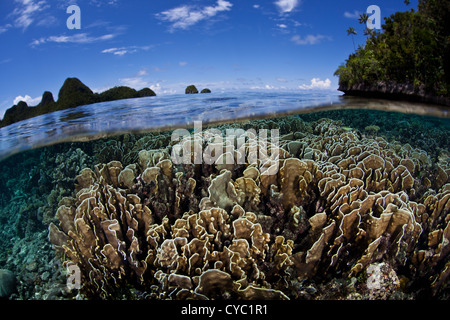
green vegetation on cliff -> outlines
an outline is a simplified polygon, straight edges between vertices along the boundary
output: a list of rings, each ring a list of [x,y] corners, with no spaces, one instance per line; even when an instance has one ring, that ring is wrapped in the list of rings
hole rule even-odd
[[[369,88],[376,90],[381,87],[398,88],[398,92],[408,94],[439,96],[448,96],[450,92],[450,40],[448,24],[450,20],[450,0],[419,0],[418,11],[413,10],[402,12],[398,12],[386,18],[381,33],[366,29],[364,32],[368,37],[365,45],[359,47],[335,73],[339,78],[340,90],[344,91],[363,90]],[[349,35],[354,33],[347,30]]]
[[[185,94],[197,94],[199,93],[197,87],[196,89],[195,85],[190,85],[188,86],[187,86],[185,90]]]
[[[55,103],[52,93],[48,91],[44,92],[41,102],[36,107],[29,107],[25,102],[21,101],[6,111],[3,119],[0,123],[0,127],[6,126],[16,122],[54,111],[61,110],[94,103],[133,98],[157,96],[151,89],[147,88],[137,91],[131,88],[123,86],[115,87],[98,94],[93,92],[77,78],[67,78],[60,90],[58,96],[58,101]]]
[[[144,97],[150,96],[154,96],[156,95],[151,89],[147,88],[137,91],[131,88],[124,86],[118,86],[105,91],[98,95],[99,99],[102,101],[110,101],[124,99]]]

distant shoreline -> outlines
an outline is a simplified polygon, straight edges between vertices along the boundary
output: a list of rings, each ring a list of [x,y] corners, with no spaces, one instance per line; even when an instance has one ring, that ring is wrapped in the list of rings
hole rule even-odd
[[[359,84],[348,86],[340,84],[338,90],[344,93],[345,96],[355,96],[367,98],[373,98],[391,100],[401,100],[413,102],[430,103],[446,107],[450,107],[450,97],[427,94],[424,92],[414,90],[413,85],[388,83],[388,84],[381,82],[373,85]]]
[[[132,88],[125,86],[117,86],[100,93],[95,93],[77,78],[67,78],[64,83],[59,92],[57,101],[55,101],[51,92],[45,91],[39,104],[35,106],[28,106],[26,102],[22,101],[6,110],[4,117],[0,121],[0,128],[28,119],[56,111],[64,110],[90,104],[128,99],[157,96],[151,88],[144,88],[138,91]],[[187,94],[195,94],[199,92],[194,85],[189,85],[184,92]],[[211,93],[211,89],[205,88],[200,92],[202,94]]]
[[[0,122],[0,128],[24,120],[56,111],[63,110],[89,104],[103,102],[134,98],[156,96],[155,92],[149,88],[145,88],[139,91],[125,86],[117,86],[105,91],[101,93],[95,93],[77,78],[67,78],[64,83],[59,92],[57,101],[54,100],[52,93],[47,91],[43,94],[41,102],[36,106],[28,106],[26,102],[22,101],[6,110],[4,117]]]

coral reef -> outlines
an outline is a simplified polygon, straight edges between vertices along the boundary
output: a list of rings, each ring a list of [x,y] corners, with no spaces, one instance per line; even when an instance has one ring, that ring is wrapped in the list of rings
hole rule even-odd
[[[71,299],[75,298],[154,299],[399,299],[432,298],[445,299],[449,297],[450,178],[450,161],[443,123],[433,118],[429,123],[413,116],[399,116],[394,121],[384,113],[353,110],[349,113],[338,110],[332,112],[238,122],[206,127],[204,133],[194,132],[180,140],[172,140],[170,132],[131,133],[87,142],[65,143],[17,154],[3,161],[0,173],[0,268],[14,272],[16,289],[8,299]],[[79,267],[82,287],[78,290],[67,287],[68,268]],[[257,130],[279,129],[279,143],[260,140]],[[234,134],[231,139],[218,139],[214,132],[225,135],[228,129]]]
[[[171,299],[281,299],[328,298],[325,287],[335,287],[332,298],[391,298],[407,293],[435,296],[448,290],[450,239],[450,187],[448,157],[435,164],[424,150],[379,137],[371,138],[362,136],[355,130],[345,128],[342,122],[322,118],[308,125],[295,116],[286,119],[253,121],[248,127],[282,128],[279,146],[259,140],[250,133],[236,130],[234,144],[241,137],[245,143],[230,153],[230,141],[215,142],[214,135],[197,133],[159,149],[141,149],[135,161],[124,166],[120,161],[97,164],[94,169],[84,168],[76,178],[76,195],[61,199],[56,216],[60,224],[49,224],[49,238],[54,248],[64,260],[64,265],[78,265],[82,275],[82,292],[86,297],[117,298],[132,295],[130,287],[141,292],[148,298]],[[222,148],[227,151],[209,164],[194,164],[201,150],[211,151]],[[191,151],[183,164],[174,160],[186,146]],[[251,160],[253,146],[255,151],[266,152],[266,157]],[[244,156],[248,160],[242,163],[219,161],[233,156],[237,160]],[[224,131],[234,125],[223,125],[220,129]]]
[[[111,162],[106,165],[96,167],[96,173],[89,169],[84,169],[77,178],[79,190],[75,199],[64,198],[57,213],[61,229],[51,223],[49,237],[55,248],[69,258],[71,263],[77,264],[82,271],[85,295],[109,297],[114,293],[113,288],[119,288],[134,278],[135,285],[153,289],[156,297],[162,297],[168,294],[166,288],[171,288],[170,295],[174,297],[190,295],[202,297],[212,289],[203,287],[202,280],[213,270],[224,274],[226,286],[219,285],[230,294],[245,297],[253,297],[267,296],[285,298],[283,293],[265,286],[264,274],[258,267],[264,260],[270,250],[273,267],[281,271],[287,264],[276,254],[282,254],[283,240],[279,241],[270,249],[268,245],[270,235],[263,232],[255,214],[247,212],[236,204],[230,213],[218,208],[206,209],[196,213],[190,211],[170,224],[168,214],[161,219],[161,214],[153,216],[152,211],[142,203],[139,197],[120,188],[127,179],[121,177],[129,173],[134,174],[130,168],[123,169],[120,162]],[[150,185],[149,195],[160,192],[167,177],[164,172],[164,164],[172,163],[168,160],[161,160],[156,167],[146,168],[142,176],[143,189]],[[179,193],[181,175],[177,175],[179,179],[173,179],[175,193]],[[173,197],[174,205],[182,203],[180,197]],[[196,185],[182,187],[192,190]],[[161,220],[159,224],[154,223],[156,219]],[[187,185],[194,180],[186,180]],[[171,170],[166,170],[171,177]],[[154,205],[153,210],[160,208]],[[196,288],[193,292],[187,291]]]

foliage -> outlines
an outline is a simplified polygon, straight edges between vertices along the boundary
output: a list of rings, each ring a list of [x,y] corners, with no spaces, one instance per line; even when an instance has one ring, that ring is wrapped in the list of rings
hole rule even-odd
[[[427,93],[435,95],[448,95],[450,91],[449,70],[450,59],[449,54],[449,35],[445,25],[446,21],[450,18],[450,2],[443,0],[420,0],[418,11],[411,10],[404,12],[398,12],[386,18],[382,28],[382,32],[364,32],[368,37],[364,46],[360,47],[336,70],[335,75],[339,76],[339,84],[343,87],[350,87],[356,84],[372,85],[382,82],[387,83],[410,84],[414,85],[415,90],[424,89]]]
[[[98,95],[98,100],[103,102],[107,101],[111,101],[123,99],[137,98],[140,97],[154,96],[156,95],[151,89],[147,88],[137,91],[134,89],[124,86],[118,86],[105,91]]]
[[[156,96],[156,93],[152,90],[149,88],[146,88],[142,89],[137,92],[139,98],[140,97],[145,97]]]
[[[82,83],[79,79],[75,78],[67,78],[64,83],[59,92],[58,97],[58,104],[57,109],[61,110],[87,104],[95,103],[96,101],[95,96],[91,89]]]
[[[186,87],[185,92],[187,94],[196,94],[198,93],[198,89],[194,86],[196,85],[190,85]]]

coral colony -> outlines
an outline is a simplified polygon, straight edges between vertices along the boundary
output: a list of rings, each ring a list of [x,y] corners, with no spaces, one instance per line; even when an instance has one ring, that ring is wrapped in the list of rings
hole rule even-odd
[[[268,139],[268,129],[260,129],[258,133],[253,129],[226,129],[226,135],[224,140],[222,133],[219,129],[207,129],[204,133],[202,130],[202,123],[198,121],[194,121],[194,132],[193,137],[187,129],[176,129],[172,134],[171,138],[172,142],[182,141],[173,147],[171,157],[173,164],[202,164],[217,165],[221,164],[226,165],[243,164],[247,163],[251,165],[261,164],[259,168],[261,175],[270,175],[274,174],[278,171],[279,129],[274,129],[270,130],[270,139]],[[207,146],[203,151],[203,145]]]
[[[56,215],[57,222],[49,224],[49,239],[65,266],[78,266],[81,279],[80,293],[89,298],[121,298],[130,296],[151,299],[266,299],[349,298],[386,299],[420,287],[435,296],[444,288],[450,273],[448,258],[450,250],[450,189],[448,157],[433,165],[429,155],[425,151],[379,137],[365,137],[354,130],[346,130],[339,121],[324,119],[308,123],[296,116],[271,120],[258,120],[239,124],[249,130],[234,130],[231,138],[223,139],[227,129],[234,129],[237,125],[222,125],[215,131],[178,131],[157,148],[146,149],[143,143],[136,141],[132,156],[122,158],[126,165],[116,160],[82,169],[77,176],[74,196],[61,198]],[[280,127],[280,137],[273,131],[274,142],[259,138],[255,133],[260,128],[273,128]]]

